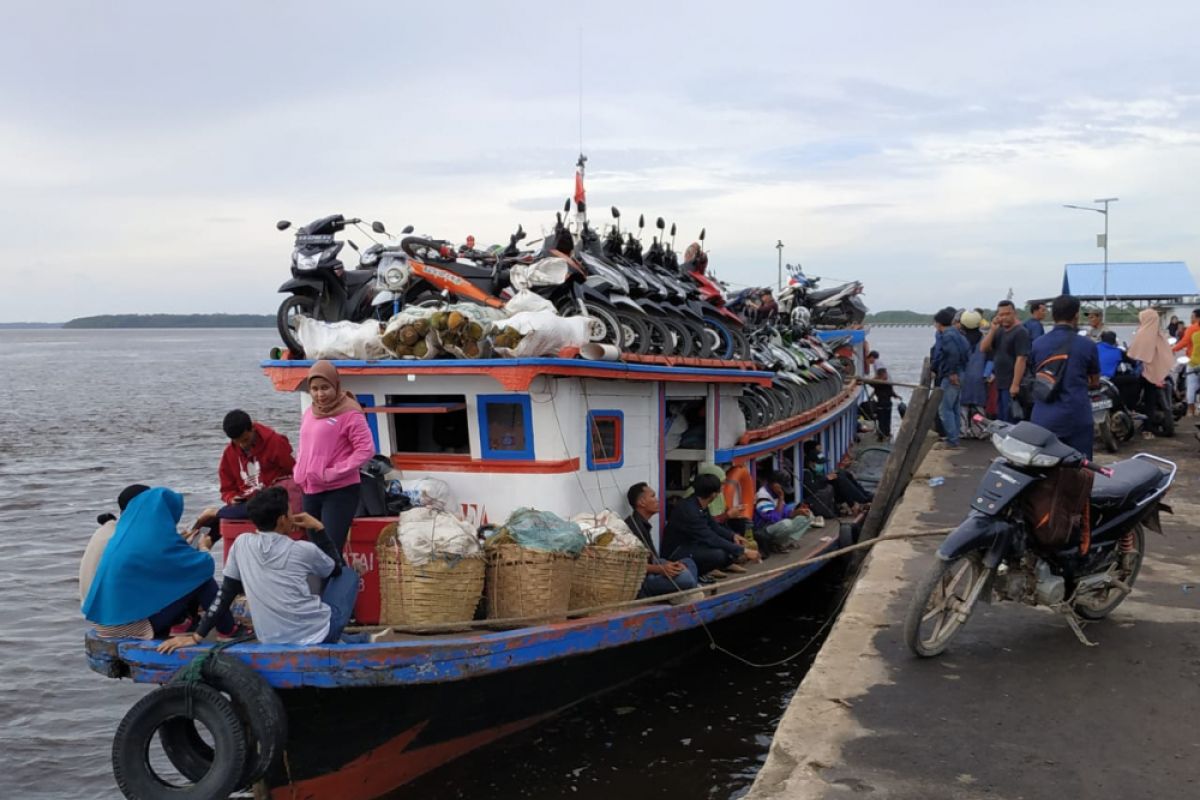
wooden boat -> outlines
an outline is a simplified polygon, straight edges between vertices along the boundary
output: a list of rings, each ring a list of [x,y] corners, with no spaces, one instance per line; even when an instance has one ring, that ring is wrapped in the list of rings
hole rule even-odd
[[[477,524],[503,521],[515,508],[532,505],[565,516],[606,508],[624,511],[626,486],[645,480],[665,498],[679,493],[699,462],[744,463],[755,469],[787,459],[800,475],[802,442],[819,436],[831,458],[841,460],[853,442],[862,387],[838,379],[835,393],[805,413],[761,431],[744,431],[730,425],[743,386],[771,381],[771,374],[740,363],[591,362],[569,357],[520,360],[336,362],[344,384],[364,404],[378,448],[408,480],[434,476],[446,481],[463,502],[463,514]],[[821,565],[800,563],[839,545],[837,524],[809,532],[799,548],[750,567],[746,575],[666,600],[656,598],[518,627],[476,622],[459,631],[400,635],[384,642],[311,646],[240,644],[226,652],[250,665],[282,697],[288,718],[287,758],[278,763],[260,788],[276,798],[375,798],[469,751],[534,724],[590,696],[638,676],[679,650],[679,635],[752,609],[803,581]],[[152,642],[101,639],[90,633],[85,644],[90,667],[104,676],[164,684],[205,646],[160,655]],[[387,519],[356,519],[348,555],[365,574],[355,615],[365,624],[378,620],[378,579],[373,577],[375,535]],[[705,425],[682,446],[668,447],[670,408],[688,406]],[[267,361],[262,368],[280,391],[297,391],[311,362]],[[851,331],[855,359],[861,371],[863,333]]]

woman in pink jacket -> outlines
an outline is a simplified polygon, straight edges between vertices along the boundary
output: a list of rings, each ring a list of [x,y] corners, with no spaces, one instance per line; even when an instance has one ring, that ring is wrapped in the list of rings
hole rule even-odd
[[[360,497],[359,468],[375,454],[375,445],[361,407],[350,393],[342,389],[337,371],[331,362],[322,359],[313,365],[308,374],[308,389],[312,402],[302,417],[294,477],[303,493],[303,507],[305,512],[320,520],[339,553],[343,550]]]

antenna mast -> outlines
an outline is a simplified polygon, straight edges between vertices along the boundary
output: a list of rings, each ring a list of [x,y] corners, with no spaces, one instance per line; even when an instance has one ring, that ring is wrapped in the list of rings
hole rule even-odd
[[[576,223],[581,235],[586,221],[586,199],[584,182],[587,158],[583,150],[583,67],[584,63],[583,50],[583,27],[581,23],[578,30],[579,36],[578,48],[579,58],[578,65],[579,157],[576,164],[577,168],[576,182],[574,199],[576,204]]]

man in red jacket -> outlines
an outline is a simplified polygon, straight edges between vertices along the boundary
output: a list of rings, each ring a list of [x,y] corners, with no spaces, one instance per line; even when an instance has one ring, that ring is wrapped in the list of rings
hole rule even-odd
[[[228,412],[223,421],[223,430],[230,440],[223,453],[219,466],[220,493],[224,506],[214,513],[203,515],[197,522],[197,527],[206,529],[207,546],[211,547],[217,536],[221,519],[247,519],[246,501],[259,492],[291,477],[295,464],[292,447],[288,439],[262,423],[254,422],[245,411],[239,409]]]

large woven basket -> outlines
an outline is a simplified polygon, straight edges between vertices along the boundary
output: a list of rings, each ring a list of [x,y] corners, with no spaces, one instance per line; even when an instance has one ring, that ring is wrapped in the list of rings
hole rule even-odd
[[[502,544],[488,548],[486,592],[489,618],[506,618],[566,614],[569,606],[575,557],[569,554],[540,551],[524,548],[514,544]]]
[[[636,597],[646,575],[647,553],[642,549],[616,549],[589,545],[585,547],[575,563],[570,596],[570,609],[586,608],[631,600]]]
[[[412,625],[458,623],[472,620],[483,592],[485,565],[483,556],[465,557],[453,561],[440,559],[419,565],[408,563],[395,537],[397,527],[393,524],[382,529],[377,544],[377,563],[381,594],[380,625]]]

